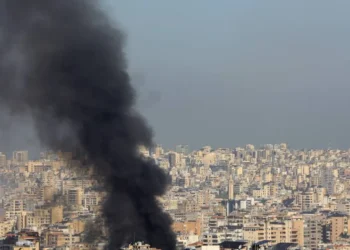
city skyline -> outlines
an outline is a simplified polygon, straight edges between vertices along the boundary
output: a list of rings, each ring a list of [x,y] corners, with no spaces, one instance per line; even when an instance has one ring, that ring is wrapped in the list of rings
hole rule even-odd
[[[168,147],[161,143],[155,143],[153,147],[144,148],[150,152],[152,152],[156,147],[161,147],[168,152],[174,152],[187,154],[193,152],[204,149],[204,148],[209,147],[213,150],[225,149],[229,149],[233,151],[239,148],[243,148],[248,146],[252,146],[256,149],[263,149],[267,147],[271,147],[272,149],[277,148],[281,144],[285,144],[289,150],[295,150],[313,151],[324,150],[336,150],[349,151],[350,153],[350,148],[346,149],[339,148],[335,148],[330,144],[327,145],[327,147],[319,148],[296,148],[291,145],[287,142],[280,142],[278,143],[268,143],[257,145],[251,143],[247,143],[242,145],[235,145],[230,147],[222,146],[217,147],[209,144],[209,143],[196,148],[192,147],[188,144],[184,143],[175,145]],[[39,149],[33,151],[24,149],[26,147],[21,147],[14,150],[6,151],[0,151],[0,155],[5,154],[7,158],[11,159],[11,155],[14,159],[14,155],[19,153],[22,154],[26,154],[26,160],[35,160],[40,159],[42,155],[48,152],[54,152],[50,149],[43,149],[39,150]],[[140,146],[143,148],[145,146]]]
[[[350,228],[350,151],[337,149],[329,150],[312,149],[308,150],[291,149],[286,142],[273,145],[269,144],[259,147],[249,144],[232,149],[205,147],[192,151],[187,145],[177,145],[172,151],[157,145],[151,151],[144,147],[139,147],[140,156],[152,159],[169,177],[169,185],[166,193],[158,197],[158,201],[163,211],[169,214],[172,220],[171,227],[176,236],[176,250],[182,250],[191,248],[219,250],[225,245],[234,250],[238,249],[249,250],[255,249],[254,244],[269,250],[281,247],[290,250],[324,250],[331,249],[348,250],[350,246],[349,232]],[[28,159],[28,150],[14,152],[7,156],[0,153],[0,235],[4,236],[0,242],[0,246],[19,244],[27,244],[34,249],[38,250],[44,247],[51,247],[56,250],[68,248],[78,250],[83,246],[88,250],[102,249],[108,241],[108,231],[100,218],[101,207],[107,194],[101,187],[101,183],[94,179],[92,168],[78,169],[74,167],[77,162],[72,152],[43,152],[40,159],[32,160]],[[123,249],[140,249],[140,247],[155,250],[147,241],[136,243],[140,235],[136,234]]]

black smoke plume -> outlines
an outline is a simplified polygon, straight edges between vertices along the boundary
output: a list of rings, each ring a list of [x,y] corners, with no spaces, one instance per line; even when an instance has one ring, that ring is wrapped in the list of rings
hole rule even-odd
[[[156,196],[164,194],[167,184],[167,179],[163,171],[151,162],[139,156],[138,145],[152,145],[152,133],[142,118],[134,109],[134,92],[130,82],[123,50],[124,40],[123,34],[98,7],[98,0],[0,0],[0,106],[9,110],[15,115],[20,116],[29,115],[33,120],[39,138],[42,144],[54,150],[83,152],[94,167],[97,174],[102,177],[105,188],[109,193],[103,208],[110,236],[108,249],[117,249],[123,244],[135,239],[145,240],[153,246],[162,249],[175,249],[175,237],[171,229],[171,218],[160,209]]]

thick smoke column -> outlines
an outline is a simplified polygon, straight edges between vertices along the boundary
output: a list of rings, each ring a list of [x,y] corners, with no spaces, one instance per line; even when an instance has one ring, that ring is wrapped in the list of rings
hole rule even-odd
[[[110,21],[97,6],[97,0],[0,0],[0,64],[0,105],[17,115],[28,115],[32,117],[39,137],[42,143],[51,149],[69,151],[76,150],[83,153],[94,167],[96,172],[102,179],[109,194],[103,208],[110,235],[110,243],[108,249],[116,249],[135,237],[145,240],[155,247],[166,249],[175,249],[175,237],[171,230],[171,221],[168,215],[163,213],[157,202],[156,197],[164,193],[167,185],[166,175],[155,165],[139,156],[138,145],[152,145],[151,132],[139,114],[133,109],[134,101],[134,92],[130,84],[123,52],[123,34],[112,25]]]

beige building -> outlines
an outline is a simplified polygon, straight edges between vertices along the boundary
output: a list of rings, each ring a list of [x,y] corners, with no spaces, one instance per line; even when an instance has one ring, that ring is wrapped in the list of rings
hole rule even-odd
[[[77,188],[72,188],[67,190],[65,193],[66,204],[76,206],[82,205],[83,199],[83,189],[79,187],[75,187]]]
[[[84,178],[80,178],[75,179],[71,179],[63,180],[62,183],[62,187],[63,193],[67,193],[70,189],[80,188],[80,189],[84,190],[94,185],[95,185],[96,181],[94,179]]]
[[[28,163],[27,161],[26,168],[27,168],[26,170],[30,173],[41,173],[49,168],[48,167],[43,161],[29,161]]]
[[[184,234],[189,234],[200,235],[201,233],[201,221],[199,220],[188,220],[190,221],[178,222],[174,222],[172,228],[173,226],[173,231],[176,232]]]
[[[304,246],[309,249],[314,250],[315,250],[319,249],[323,239],[323,224],[325,220],[324,216],[316,214],[305,214],[303,215],[304,221]]]
[[[76,219],[74,219],[66,223],[65,223],[68,227],[71,230],[72,234],[79,234],[83,232],[84,231],[86,222],[85,221],[78,218]]]
[[[28,151],[14,151],[13,154],[13,158],[12,158],[15,163],[24,163],[28,161]]]
[[[83,199],[82,203],[84,207],[87,207],[100,205],[103,199],[103,194],[99,192],[88,192],[83,194]]]
[[[39,228],[43,225],[47,225],[54,224],[63,220],[63,206],[54,206],[52,207],[44,207],[36,209],[35,210],[30,212],[24,211],[20,214],[18,215],[17,220],[17,226],[18,230],[26,229],[31,228]]]
[[[288,218],[281,221],[275,220],[266,220],[266,221],[254,224],[250,224],[244,225],[243,232],[243,238],[251,243],[263,240],[269,240],[272,244],[283,243],[295,243],[301,246],[304,244],[304,233],[303,229],[304,225],[303,217],[294,217],[292,218]]]
[[[8,219],[16,219],[17,215],[21,214],[21,212],[26,211],[26,203],[24,200],[20,200],[17,199],[10,201],[9,205],[6,207],[5,218]]]
[[[208,189],[204,189],[206,190],[203,190],[197,193],[196,198],[196,200],[198,207],[209,205],[209,201],[210,201],[212,197],[211,198],[210,190]]]
[[[49,202],[53,201],[56,190],[53,186],[45,186],[43,187],[42,187],[40,191],[41,192],[40,196],[41,194],[41,200],[46,203],[51,203]]]
[[[235,171],[237,176],[243,175],[243,167],[240,166],[235,169],[237,171]]]
[[[327,219],[330,225],[330,241],[332,242],[336,242],[341,234],[346,233],[348,233],[350,228],[349,219],[349,217],[350,216],[337,214],[338,215],[334,215]]]
[[[292,227],[291,238],[291,242],[296,243],[300,246],[304,246],[305,241],[304,236],[304,220],[302,216],[296,216],[292,217]]]
[[[263,240],[265,240],[266,236],[265,224],[263,223],[248,223],[250,224],[245,224],[243,228],[243,236],[244,240],[246,240],[250,243],[257,242]]]
[[[7,160],[6,155],[1,152],[0,153],[0,167],[6,167],[7,165]]]
[[[235,198],[234,189],[234,182],[232,176],[233,175],[231,175],[228,182],[228,198],[229,200],[233,200]]]
[[[63,220],[63,206],[59,206],[61,205],[57,206],[51,207],[50,211],[51,217],[51,224],[58,223],[58,222],[62,222]]]
[[[69,241],[69,236],[67,236],[60,230],[44,230],[41,235],[42,241],[44,246],[53,247],[66,245],[64,244],[68,243],[69,245],[70,239]]]
[[[255,189],[252,191],[254,199],[255,198],[267,198],[274,197],[277,193],[277,186],[272,183],[268,183],[270,184],[265,184],[262,188],[258,189]]]
[[[15,224],[15,221],[13,220],[4,220],[6,221],[1,221],[0,224],[0,237],[4,237],[8,231],[9,232],[12,231],[13,228]]]
[[[314,190],[309,190],[305,192],[298,195],[296,201],[298,205],[300,205],[302,211],[306,211],[310,210],[315,203],[315,195],[313,191]]]

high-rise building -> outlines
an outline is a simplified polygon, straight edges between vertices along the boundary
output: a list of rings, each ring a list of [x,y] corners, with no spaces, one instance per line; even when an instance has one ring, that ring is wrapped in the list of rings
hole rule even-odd
[[[266,229],[265,236],[266,234],[266,239],[271,241],[274,244],[281,242],[289,242],[299,244],[304,244],[303,221],[300,217],[300,219],[287,219],[282,222],[268,221],[267,221],[265,225]]]
[[[349,219],[347,215],[338,213],[340,214],[335,214],[331,216],[328,220],[329,220],[330,228],[330,240],[331,242],[335,242],[339,239],[341,235],[347,233],[349,229],[350,225],[348,223],[348,219]]]
[[[153,148],[153,152],[155,156],[156,157],[160,157],[164,152],[164,150],[161,145],[158,145]]]
[[[312,205],[314,205],[315,201],[315,196],[314,191],[309,189],[309,190],[306,191],[302,193],[297,196],[297,205],[298,203],[301,207],[302,211],[307,211],[311,209]]]
[[[234,182],[232,176],[230,176],[228,184],[228,198],[229,200],[233,200],[234,198]]]
[[[80,188],[70,188],[72,189],[68,189],[66,193],[66,201],[68,205],[82,205],[83,197],[83,190]]]
[[[5,215],[6,219],[12,219],[16,218],[17,215],[26,210],[26,202],[23,200],[14,199],[9,203],[9,207],[6,210]]]
[[[20,163],[23,163],[28,161],[28,151],[14,151],[13,154],[13,161]]]
[[[55,193],[55,188],[52,186],[45,186],[41,188],[41,197],[42,201],[47,202],[48,202],[48,203],[53,201]]]
[[[172,152],[170,153],[169,153],[168,157],[170,166],[171,168],[176,167],[176,166],[178,162],[178,157],[177,153],[173,152]]]
[[[290,242],[296,243],[300,246],[303,246],[304,244],[304,226],[305,228],[304,222],[305,224],[303,217],[301,216],[295,216],[293,217],[292,218],[292,229],[291,233]]]
[[[320,170],[321,182],[322,186],[326,188],[327,192],[328,195],[332,195],[334,194],[334,190],[335,178],[334,172],[332,167],[323,167],[321,171]]]
[[[6,155],[4,153],[0,152],[0,167],[6,167],[7,163]]]
[[[58,206],[51,207],[50,211],[51,213],[51,224],[57,223],[58,222],[62,222],[63,218],[63,206],[60,205]]]
[[[304,220],[304,247],[309,248],[307,249],[315,250],[319,249],[319,245],[322,244],[323,240],[323,227],[324,217],[320,215],[311,213],[309,214],[303,214]]]

